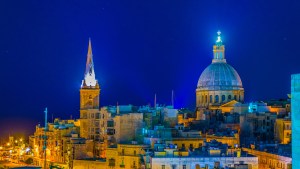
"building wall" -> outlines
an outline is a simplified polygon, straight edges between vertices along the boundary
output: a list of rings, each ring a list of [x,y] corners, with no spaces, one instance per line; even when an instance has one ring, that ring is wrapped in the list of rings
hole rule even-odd
[[[289,119],[276,119],[276,122],[274,127],[275,135],[275,139],[281,144],[289,144],[291,141],[291,120]]]
[[[281,156],[278,155],[265,152],[254,150],[246,148],[243,148],[243,151],[247,151],[248,153],[258,157],[258,159],[259,169],[290,169],[290,165],[292,161],[292,158]]]
[[[106,162],[97,161],[83,160],[74,160],[73,163],[73,169],[107,169],[108,167],[106,166]]]
[[[80,137],[88,139],[97,140],[101,139],[100,138],[100,111],[97,109],[87,109],[85,110],[80,110],[81,115],[80,120]]]
[[[132,141],[132,140],[136,140],[139,134],[142,129],[143,125],[143,114],[141,113],[128,113],[130,114],[126,114],[115,116],[113,120],[115,123],[115,136],[114,134],[117,143],[128,143]]]
[[[152,159],[151,157],[151,169],[162,169],[162,168],[164,164],[165,169],[173,169],[172,167],[176,166],[176,169],[184,169],[184,165],[186,169],[194,169],[203,168],[207,165],[209,169],[211,169],[215,166],[216,162],[220,162],[220,167],[223,167],[236,164],[240,164],[240,162],[243,162],[251,167],[251,169],[258,169],[258,158],[256,157],[205,157],[190,157],[170,158],[159,157],[157,158],[153,157]]]
[[[85,86],[80,89],[80,137],[82,137],[88,139],[99,140],[100,138],[100,112],[99,107],[100,103],[99,102],[100,94],[100,90],[99,86],[93,87]]]
[[[144,148],[149,148],[149,146],[147,145],[137,145],[123,144],[119,144],[118,143],[117,148],[108,148],[106,154],[106,166],[111,167],[117,169],[121,168],[126,169],[140,169],[142,166],[141,162],[140,164],[141,159],[141,155],[145,155]]]
[[[293,168],[300,168],[300,146],[299,142],[300,138],[300,74],[293,74],[291,78],[291,102],[292,126],[292,151],[293,165],[292,163]]]
[[[206,141],[209,142],[212,140],[215,140],[224,144],[228,144],[228,146],[234,147],[236,145],[240,145],[240,143],[239,134],[235,134],[234,137],[219,136],[209,135],[206,136]]]
[[[170,140],[166,140],[165,143],[168,144],[174,144],[174,145],[176,144],[178,149],[183,149],[185,147],[186,151],[191,145],[194,148],[201,148],[203,145],[204,139],[202,138],[174,138]]]

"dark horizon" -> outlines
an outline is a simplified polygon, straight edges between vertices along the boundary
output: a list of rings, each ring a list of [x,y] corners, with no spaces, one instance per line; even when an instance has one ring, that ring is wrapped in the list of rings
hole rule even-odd
[[[297,53],[300,24],[300,2],[291,1],[282,3],[278,2],[244,1],[237,2],[217,1],[203,2],[192,0],[187,2],[179,1],[174,2],[160,1],[143,2],[139,1],[124,1],[92,0],[85,2],[75,1],[71,3],[55,0],[50,2],[30,1],[11,1],[5,0],[0,2],[0,18],[2,22],[0,31],[1,85],[1,111],[0,136],[6,136],[10,133],[26,131],[29,135],[34,129],[35,125],[39,123],[43,124],[43,109],[48,106],[50,119],[52,114],[63,119],[79,117],[79,90],[84,71],[89,37],[91,38],[96,76],[101,87],[100,105],[132,104],[139,105],[153,104],[154,94],[157,93],[157,102],[163,104],[171,104],[171,90],[175,92],[175,108],[186,107],[193,108],[195,104],[195,91],[201,72],[210,64],[213,57],[212,48],[217,36],[216,31],[221,30],[226,50],[225,52],[227,63],[234,67],[241,77],[245,91],[245,102],[263,100],[285,98],[290,91],[290,75],[300,72],[299,64],[300,60]]]

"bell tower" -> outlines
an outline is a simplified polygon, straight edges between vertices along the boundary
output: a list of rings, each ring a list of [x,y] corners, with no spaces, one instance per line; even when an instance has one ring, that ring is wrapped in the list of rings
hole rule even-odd
[[[100,87],[97,80],[96,81],[95,75],[92,50],[91,40],[89,38],[88,50],[87,54],[86,67],[80,90],[80,133],[81,137],[89,139],[98,139],[100,128],[99,130],[100,113],[99,109],[100,92]]]
[[[93,60],[92,48],[91,44],[91,40],[89,39],[88,51],[87,56],[86,67],[84,75],[84,79],[83,79],[80,91],[80,110],[91,109],[99,109],[99,101],[100,91],[100,87],[97,80],[95,78],[95,74]]]

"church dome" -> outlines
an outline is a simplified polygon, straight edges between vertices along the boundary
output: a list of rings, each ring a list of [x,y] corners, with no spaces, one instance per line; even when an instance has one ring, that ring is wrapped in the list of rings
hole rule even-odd
[[[202,73],[198,81],[197,87],[198,89],[211,90],[239,90],[243,88],[241,79],[236,70],[231,66],[225,62],[214,62],[208,66]]]
[[[213,56],[212,62],[202,73],[199,78],[196,90],[196,103],[197,107],[204,107],[206,108],[210,106],[220,106],[220,105],[230,101],[235,100],[239,102],[244,102],[244,90],[240,76],[237,72],[231,65],[227,64],[225,57],[225,47],[222,43],[221,34],[220,30],[216,33],[218,34],[217,40],[213,48],[213,52],[214,58]]]

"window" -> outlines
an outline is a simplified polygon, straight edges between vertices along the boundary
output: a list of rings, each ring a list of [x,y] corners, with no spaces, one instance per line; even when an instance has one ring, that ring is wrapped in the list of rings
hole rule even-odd
[[[162,165],[162,169],[165,169],[165,165]]]
[[[232,99],[231,95],[228,95],[228,100],[231,100]]]
[[[172,169],[176,169],[176,165],[174,163],[172,166]]]
[[[210,103],[212,103],[212,95],[210,95]]]
[[[215,97],[215,103],[219,103],[219,96],[217,94]]]
[[[134,150],[134,156],[136,156],[136,150]]]
[[[115,166],[115,159],[111,158],[110,160],[109,158],[109,166]]]
[[[225,100],[225,95],[222,95],[222,102],[226,101]]]
[[[234,100],[238,101],[237,100],[237,96],[235,95],[234,95]]]
[[[123,148],[122,150],[122,155],[126,154],[125,153],[125,150]]]
[[[183,165],[182,168],[185,169],[186,169],[186,165]]]
[[[205,103],[209,102],[208,101],[208,96],[206,94],[205,99]]]
[[[107,127],[114,127],[114,121],[110,120],[111,121],[107,121]]]

